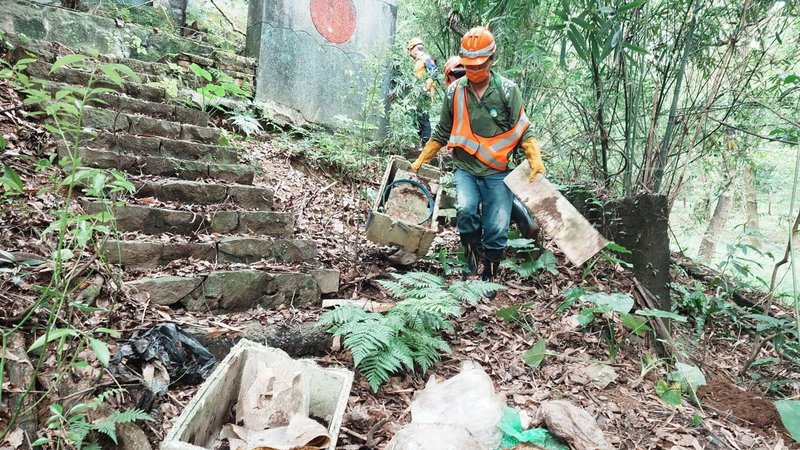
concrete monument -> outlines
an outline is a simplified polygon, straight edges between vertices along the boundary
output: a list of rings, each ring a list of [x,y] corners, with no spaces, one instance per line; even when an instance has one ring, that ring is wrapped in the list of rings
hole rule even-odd
[[[249,7],[246,55],[258,59],[255,100],[274,112],[295,123],[309,121],[337,127],[342,125],[342,119],[363,120],[365,103],[368,93],[380,104],[388,89],[388,64],[379,64],[388,60],[395,33],[397,9],[394,0],[252,0]]]

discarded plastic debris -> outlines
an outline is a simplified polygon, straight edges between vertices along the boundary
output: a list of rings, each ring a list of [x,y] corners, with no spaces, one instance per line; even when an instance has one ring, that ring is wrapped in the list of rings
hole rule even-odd
[[[542,402],[537,415],[542,418],[551,432],[564,440],[577,450],[605,450],[614,448],[605,438],[594,418],[589,413],[567,401],[561,400]]]
[[[193,450],[226,448],[248,450],[255,449],[262,450],[317,449],[334,450],[340,426],[351,388],[353,373],[344,369],[319,367],[314,361],[292,359],[285,352],[243,339],[237,344],[203,384],[193,399],[188,403],[161,445],[161,450]]]
[[[559,443],[557,438],[548,430],[544,428],[536,428],[523,430],[521,419],[518,411],[512,408],[504,408],[503,416],[498,424],[498,428],[503,432],[503,437],[500,446],[505,449],[514,448],[521,443],[527,443],[534,444],[540,448],[547,450],[568,450],[568,447]]]
[[[497,425],[501,417],[504,403],[496,393],[491,379],[481,367],[474,363],[469,362],[464,364],[461,373],[443,382],[437,382],[433,377],[429,380],[424,390],[420,392],[411,405],[411,424],[396,434],[387,446],[387,450],[439,450],[444,448],[463,449],[496,449],[502,437]]]
[[[137,336],[133,336],[119,346],[109,364],[110,371],[127,382],[136,380],[143,381],[151,393],[142,397],[139,403],[139,409],[149,410],[155,397],[164,394],[170,384],[194,385],[202,382],[210,373],[216,362],[214,356],[193,337],[179,329],[173,324],[158,324]]]

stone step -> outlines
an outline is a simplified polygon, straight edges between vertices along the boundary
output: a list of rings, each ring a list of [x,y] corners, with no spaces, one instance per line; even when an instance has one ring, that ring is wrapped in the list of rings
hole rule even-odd
[[[204,161],[220,163],[238,163],[240,150],[233,147],[203,144],[195,142],[165,138],[146,136],[140,136],[123,133],[115,133],[99,130],[91,133],[86,132],[81,134],[80,141],[82,146],[92,148],[112,150],[118,153],[123,153],[139,155],[162,156],[179,159]]]
[[[88,104],[98,108],[108,109],[125,113],[148,116],[157,119],[170,121],[199,126],[208,126],[209,115],[201,110],[173,104],[152,102],[127,96],[121,93],[104,93],[96,95]],[[64,89],[73,89],[77,87],[57,82],[48,83],[45,87],[49,92],[54,93]]]
[[[307,304],[314,305],[321,305],[321,292],[313,273],[274,273],[257,270],[242,270],[238,271],[216,271],[190,276],[168,276],[150,277],[124,283],[123,288],[131,295],[140,296],[141,300],[160,305],[182,306],[191,311],[216,312],[241,311],[256,307],[272,308],[284,304],[295,306]]]
[[[87,87],[96,88],[100,87],[114,90],[132,97],[152,102],[163,102],[167,100],[166,92],[163,88],[132,81],[126,81],[120,85],[103,76],[95,76],[91,73],[83,70],[64,67],[60,68],[54,72],[50,72],[51,64],[43,61],[38,61],[26,66],[26,73],[32,77],[79,87],[83,88]]]
[[[248,185],[253,183],[255,171],[253,167],[242,164],[209,163],[202,161],[192,161],[160,156],[134,155],[85,147],[80,147],[77,152],[82,164],[88,167],[107,169],[113,168],[136,175],[149,175],[171,177],[187,180],[210,179]],[[61,159],[69,158],[64,146],[59,146],[58,154]]]
[[[314,264],[317,257],[316,245],[313,241],[297,239],[277,239],[233,236],[222,238],[213,242],[201,243],[183,243],[163,242],[155,239],[119,240],[108,240],[103,246],[101,251],[109,263],[120,265],[127,268],[152,269],[180,259],[192,258],[214,262],[251,263],[266,260],[282,263],[305,263]]]
[[[232,203],[243,209],[251,210],[270,211],[273,205],[274,192],[271,188],[248,185],[211,183],[181,180],[165,180],[147,181],[131,180],[137,189],[135,195],[140,198],[151,197],[164,202],[175,202],[196,205],[210,205]]]
[[[121,113],[111,110],[86,106],[83,112],[83,127],[116,132],[124,132],[135,135],[156,136],[171,139],[197,142],[212,145],[218,145],[221,137],[221,130],[216,128],[200,126],[165,120],[161,120],[146,116],[134,114]]]
[[[109,212],[115,217],[111,222],[121,231],[140,232],[146,234],[154,234],[169,233],[187,235],[203,233],[235,234],[277,237],[287,237],[293,234],[295,219],[294,214],[285,212],[257,211],[217,211],[204,213],[128,204],[113,204],[106,202],[83,199],[83,209],[90,214]]]
[[[181,53],[174,57],[175,62],[179,65],[187,68],[193,63],[203,68],[207,69],[212,68],[220,70],[237,80],[243,81],[252,84],[255,74],[255,60],[238,56],[223,52],[217,52],[210,57]]]

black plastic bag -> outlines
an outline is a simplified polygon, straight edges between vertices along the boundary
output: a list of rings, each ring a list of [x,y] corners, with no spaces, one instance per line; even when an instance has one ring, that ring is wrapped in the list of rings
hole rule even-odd
[[[139,380],[148,387],[151,395],[145,395],[139,402],[142,409],[149,410],[155,397],[165,393],[169,385],[193,385],[201,383],[210,373],[216,363],[215,357],[192,336],[179,329],[173,324],[159,324],[139,335],[131,337],[125,342],[121,343],[110,362],[109,368],[112,373],[128,381]]]

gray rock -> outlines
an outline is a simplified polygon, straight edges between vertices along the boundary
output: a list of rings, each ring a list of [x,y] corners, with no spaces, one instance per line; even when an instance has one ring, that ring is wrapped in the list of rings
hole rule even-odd
[[[254,186],[234,185],[228,187],[228,195],[233,202],[245,209],[249,209],[267,211],[272,209],[274,200],[274,191],[269,188]]]
[[[316,269],[311,272],[322,294],[336,293],[339,290],[340,274],[339,270],[335,269]]]
[[[186,124],[182,126],[182,128],[179,139],[188,140],[214,145],[218,145],[220,141],[221,133],[218,129],[207,127],[200,127]]]
[[[172,139],[180,137],[182,125],[180,123],[143,116],[134,116],[132,115],[127,117],[130,124],[130,133],[135,134],[153,135]]]
[[[219,258],[227,261],[248,263],[266,259],[274,259],[279,262],[313,262],[317,255],[315,244],[311,241],[299,240],[278,240],[244,237],[228,237],[221,240],[218,245]]]
[[[257,211],[240,211],[239,216],[238,233],[273,236],[287,236],[293,233],[295,218],[293,213]]]
[[[291,356],[296,357],[323,356],[330,348],[334,337],[320,328],[314,323],[300,323],[263,325],[259,323],[254,323],[244,327],[243,338],[257,342],[272,347],[281,349]]]
[[[163,276],[165,277],[149,278],[124,283],[126,289],[130,290],[133,294],[142,294],[147,295],[152,303],[160,305],[172,305],[190,297],[191,294],[203,284],[203,278],[199,277],[191,277]]]
[[[248,185],[253,183],[255,173],[253,168],[249,166],[240,164],[209,164],[209,171],[208,176],[211,178],[234,182],[236,183]]]

